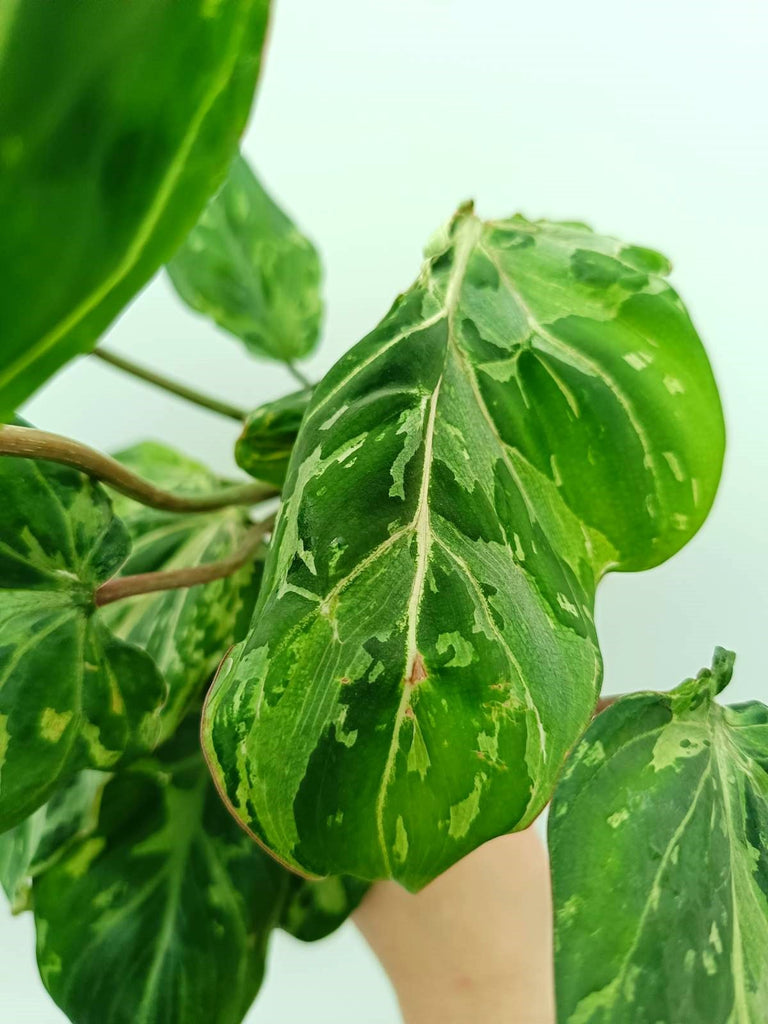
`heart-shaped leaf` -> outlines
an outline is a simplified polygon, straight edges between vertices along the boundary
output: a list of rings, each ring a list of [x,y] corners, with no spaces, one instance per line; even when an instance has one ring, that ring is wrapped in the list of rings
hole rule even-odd
[[[199,750],[195,715],[155,757],[138,762],[113,777],[103,791],[97,830],[67,850],[67,855],[36,880],[33,891],[40,971],[48,991],[74,1024],[201,1024],[239,1024],[261,985],[268,933],[278,923],[290,876],[258,848],[238,827],[220,803]]]
[[[643,693],[626,697],[599,715],[571,756],[555,796],[549,826],[556,917],[558,1021],[565,1024],[652,1024],[662,1020],[714,1024],[762,1024],[768,1004],[768,708],[758,702],[722,708],[713,699],[731,678],[732,655],[718,651],[713,667],[669,693]]]
[[[281,488],[284,484],[290,456],[296,441],[301,423],[311,398],[312,390],[306,389],[260,406],[249,415],[235,447],[235,458],[241,468],[256,478]]]
[[[0,832],[11,827],[44,803],[58,786],[84,766],[110,770],[126,752],[132,754],[151,748],[157,741],[158,715],[165,696],[165,684],[150,656],[113,636],[92,603],[94,590],[117,571],[128,555],[130,543],[125,527],[114,514],[105,490],[80,473],[54,464],[15,458],[0,458],[0,657]]]
[[[225,175],[250,108],[266,29],[269,0],[192,0],[183,4],[141,0],[121,3],[51,0],[14,4],[4,10],[0,46],[0,214],[3,236],[0,252],[0,279],[3,283],[2,345],[0,355],[0,416],[8,414],[69,359],[92,348],[98,336],[133,295],[170,256],[194,224],[208,197]]]
[[[484,224],[465,206],[431,244],[420,278],[395,304],[381,325],[347,354],[315,389],[294,449],[252,632],[222,665],[205,713],[204,741],[217,782],[235,814],[282,860],[311,874],[349,874],[369,879],[393,877],[416,890],[479,844],[500,833],[529,825],[550,796],[563,760],[588,722],[600,687],[601,663],[592,619],[596,581],[609,569],[641,569],[661,562],[689,539],[707,515],[718,483],[724,447],[722,413],[707,357],[679,298],[664,280],[664,257],[572,225],[512,219]]]
[[[317,343],[322,315],[320,292],[321,264],[316,250],[268,195],[244,159],[236,157],[225,185],[207,206],[195,228],[168,265],[169,276],[182,299],[194,309],[212,318],[218,325],[242,340],[251,354],[289,361],[307,356]]]
[[[250,620],[261,576],[262,562],[251,562],[229,576],[195,587],[161,591],[123,600],[105,608],[103,615],[115,635],[148,651],[164,677],[169,692],[158,719],[158,737],[161,742],[172,734],[229,647],[241,636]],[[242,544],[251,522],[242,507],[230,507],[206,514],[181,515],[149,509],[119,495],[114,498],[115,509],[132,536],[132,552],[122,570],[123,574],[188,568],[226,559],[234,554]],[[162,445],[146,442],[116,455],[118,460],[146,480],[161,488],[185,495],[210,492],[222,481],[200,464]]]

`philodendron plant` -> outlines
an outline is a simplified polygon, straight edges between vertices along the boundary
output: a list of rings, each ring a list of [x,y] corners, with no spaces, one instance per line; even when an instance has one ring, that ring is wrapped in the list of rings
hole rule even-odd
[[[375,879],[395,879],[413,892],[494,836],[528,827],[554,797],[549,826],[556,918],[557,1003],[559,1024],[764,1024],[768,999],[768,710],[758,703],[726,707],[717,698],[731,677],[733,655],[718,648],[712,667],[667,693],[669,680],[598,706],[603,671],[593,615],[596,588],[606,572],[650,569],[678,551],[700,528],[716,495],[724,449],[723,415],[709,363],[661,254],[567,222],[481,218],[465,203],[428,243],[420,274],[377,325],[313,386],[294,365],[318,344],[322,311],[318,252],[271,199],[237,149],[258,74],[268,0],[115,3],[18,0],[0,19],[0,319],[0,879],[14,911],[34,912],[41,978],[74,1024],[240,1024],[258,991],[272,928],[312,941],[341,925]],[[152,439],[110,456],[25,422],[18,406],[69,359],[92,354],[242,423],[234,454],[250,481],[225,481],[193,458]],[[285,362],[302,386],[248,413],[95,347],[108,323],[163,264],[181,297],[260,357]]]

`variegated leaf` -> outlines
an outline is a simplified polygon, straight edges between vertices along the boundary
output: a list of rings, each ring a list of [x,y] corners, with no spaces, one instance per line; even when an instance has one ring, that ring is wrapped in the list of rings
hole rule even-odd
[[[290,456],[297,438],[302,419],[311,399],[311,390],[306,389],[260,406],[249,415],[235,447],[235,458],[241,468],[256,478],[282,488],[285,481]]]
[[[599,688],[601,665],[592,616],[596,583],[607,570],[654,566],[682,546],[702,524],[715,494],[724,448],[722,412],[707,358],[681,301],[663,278],[669,265],[656,253],[594,234],[584,226],[512,219],[484,224],[465,206],[432,242],[421,275],[373,332],[343,357],[315,390],[294,450],[251,635],[222,665],[204,715],[204,741],[217,783],[234,812],[277,857],[310,874],[350,874],[369,879],[393,877],[416,890],[479,844],[500,833],[529,825],[551,794],[561,763],[589,720]]]
[[[81,474],[49,462],[0,457],[0,671],[0,832],[12,827],[45,802],[56,788],[83,767],[111,769],[125,753],[137,753],[152,747],[157,741],[158,715],[166,691],[153,659],[136,647],[114,637],[93,605],[93,591],[123,564],[131,547],[125,527],[114,514],[105,490]]]
[[[134,0],[128,3],[96,0],[9,1],[0,14],[0,194],[2,309],[2,340],[0,344],[0,417],[13,410],[65,362],[92,349],[101,332],[183,241],[207,200],[224,178],[251,106],[267,24],[270,0],[187,0],[183,3]]]
[[[350,877],[331,877],[316,881],[308,881],[292,874],[288,895],[283,910],[280,923],[283,929],[301,941],[310,942],[322,939],[337,929],[358,906],[369,887],[367,883]]]
[[[158,736],[161,742],[172,734],[229,647],[243,634],[252,613],[263,564],[257,561],[222,579],[196,587],[156,592],[124,600],[104,608],[104,618],[117,636],[148,651],[162,673],[167,686],[167,696],[158,720]],[[240,547],[250,524],[246,511],[236,506],[205,514],[182,515],[151,510],[119,495],[115,497],[115,508],[132,536],[132,552],[122,570],[123,574],[192,567],[229,558]],[[220,481],[202,465],[162,445],[147,441],[117,455],[118,460],[151,483],[176,493],[211,492]]]
[[[197,743],[197,719],[194,715],[155,757],[137,762],[111,779],[102,796],[98,828],[68,851],[66,856],[35,881],[33,892],[41,976],[51,995],[74,1024],[239,1024],[261,985],[268,935],[277,923],[289,882],[288,875],[248,838],[225,811],[210,780]]]
[[[713,667],[669,693],[641,693],[624,698],[598,716],[570,758],[553,802],[549,827],[556,915],[558,1020],[563,1024],[656,1024],[660,1021],[713,1024],[763,1024],[768,1006],[768,708],[757,702],[723,708],[713,698],[730,680],[733,656],[718,650]]]
[[[288,361],[307,356],[317,343],[322,315],[320,292],[321,266],[317,251],[269,196],[244,159],[238,155],[231,166],[229,176],[219,193],[209,202],[198,223],[166,268],[180,297],[194,309],[206,315],[230,333],[241,339],[252,354]]]
[[[31,885],[34,879],[47,870],[61,858],[72,844],[90,834],[97,824],[100,795],[109,778],[105,772],[85,770],[76,774],[70,782],[54,793],[50,800],[17,826],[0,835],[0,882],[10,902],[14,914],[31,908]]]

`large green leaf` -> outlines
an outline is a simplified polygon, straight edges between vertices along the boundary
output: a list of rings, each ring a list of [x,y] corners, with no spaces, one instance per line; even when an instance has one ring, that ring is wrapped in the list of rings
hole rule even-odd
[[[296,441],[301,423],[311,398],[311,390],[305,389],[260,406],[249,415],[235,446],[235,458],[241,468],[258,479],[282,488],[286,477],[290,456]]]
[[[0,258],[3,315],[0,354],[0,417],[16,407],[71,357],[91,349],[99,334],[182,241],[228,168],[251,103],[266,26],[269,0],[190,0],[184,3],[158,0],[106,3],[101,0],[10,0],[0,14],[0,220],[3,236]]]
[[[220,326],[242,340],[251,354],[289,361],[308,355],[317,343],[322,315],[320,292],[321,266],[316,250],[268,195],[243,158],[237,156],[222,190],[210,201],[193,231],[168,265],[169,276],[181,297],[194,309],[212,318]]]
[[[159,714],[165,694],[164,683],[152,659],[136,647],[113,637],[93,603],[93,591],[120,568],[131,547],[125,527],[114,515],[105,490],[80,473],[54,464],[14,458],[0,458],[0,671],[0,832],[14,825],[44,803],[56,787],[84,766],[110,770],[125,753],[134,754],[156,744]]]
[[[556,793],[549,824],[556,915],[558,1020],[563,1024],[656,1024],[660,1021],[711,1024],[763,1024],[768,1006],[768,708],[758,702],[722,708],[713,698],[729,681],[733,656],[719,650],[712,668],[668,694],[641,693],[622,699],[598,717],[572,755]]]
[[[199,751],[195,715],[158,754],[114,776],[103,791],[98,827],[36,881],[33,891],[41,975],[51,995],[74,1024],[240,1024],[262,981],[267,939],[280,914],[290,878],[239,829],[220,802]]]
[[[592,617],[596,581],[609,569],[641,569],[658,563],[683,545],[705,519],[719,479],[724,443],[720,403],[707,359],[682,303],[663,278],[663,257],[576,226],[514,219],[483,224],[465,207],[433,242],[419,280],[395,304],[382,323],[335,366],[315,391],[294,449],[251,635],[224,663],[210,695],[204,724],[205,744],[218,783],[236,815],[283,860],[309,873],[393,877],[415,890],[481,842],[532,821],[551,794],[562,760],[590,719],[602,673]]]
[[[148,651],[164,676],[168,691],[157,725],[160,741],[170,736],[231,644],[240,636],[251,615],[261,575],[262,563],[253,561],[228,577],[199,586],[153,593],[123,600],[104,609],[104,617],[116,635]],[[241,546],[250,524],[247,513],[240,507],[227,508],[207,514],[180,515],[148,509],[127,498],[115,496],[115,508],[131,534],[133,542],[131,554],[121,571],[125,574],[190,567],[227,559]],[[147,442],[115,455],[118,460],[143,478],[160,487],[186,494],[212,491],[220,481],[202,465],[163,445]]]
[[[50,800],[17,826],[0,835],[0,882],[11,904],[13,912],[17,913],[30,908],[31,882],[52,866],[77,840],[91,834],[97,825],[99,797],[110,776],[106,773],[84,769],[72,778],[70,782],[54,793]]]

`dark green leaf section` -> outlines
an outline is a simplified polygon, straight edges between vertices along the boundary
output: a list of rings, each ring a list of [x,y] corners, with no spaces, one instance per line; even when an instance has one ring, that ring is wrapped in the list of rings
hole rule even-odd
[[[313,245],[305,238],[269,196],[242,157],[234,159],[227,181],[217,195],[209,202],[198,223],[168,265],[169,276],[182,299],[195,310],[212,318],[218,325],[242,340],[251,354],[289,361],[307,356],[317,343],[322,315],[320,259]]]
[[[597,235],[585,227],[512,219],[484,224],[465,206],[432,242],[421,275],[373,332],[343,357],[315,390],[294,449],[252,632],[223,664],[204,715],[204,740],[218,785],[238,817],[279,857],[313,875],[348,874],[369,879],[393,877],[416,890],[483,841],[531,822],[550,796],[564,758],[590,719],[602,671],[592,618],[596,581],[610,569],[641,569],[658,563],[685,544],[706,517],[719,479],[724,444],[721,408],[710,367],[683,305],[663,277],[668,265],[658,254]]]
[[[314,882],[292,875],[287,899],[283,909],[280,923],[282,928],[301,941],[310,942],[322,939],[337,929],[358,906],[369,887],[367,883],[357,879],[344,877],[331,877]]]
[[[97,828],[35,882],[33,894],[41,975],[51,995],[74,1024],[200,1024],[239,1024],[261,985],[268,934],[277,923],[290,877],[240,830],[220,802],[199,751],[195,715],[154,758],[140,761],[112,778],[103,791]]]
[[[158,719],[158,737],[162,741],[172,734],[229,647],[239,636],[238,623],[250,620],[261,576],[262,563],[252,562],[228,577],[200,586],[158,592],[120,601],[104,609],[104,617],[117,636],[144,649],[154,660],[166,681],[167,696]],[[122,574],[170,570],[221,561],[233,555],[242,544],[249,525],[247,513],[240,507],[227,508],[208,514],[181,515],[148,509],[124,497],[116,496],[115,507],[132,536],[133,547]],[[207,468],[167,447],[148,441],[116,455],[119,461],[155,485],[179,493],[210,492],[220,482]]]
[[[624,698],[598,716],[570,758],[553,802],[549,827],[556,916],[558,1020],[563,1024],[656,1024],[660,1021],[717,1024],[763,1024],[768,1003],[768,708],[758,702],[723,708],[713,698],[729,681],[733,656],[718,650],[713,667],[668,694],[643,693]]]
[[[249,415],[235,447],[235,458],[241,468],[256,478],[282,488],[286,477],[290,456],[297,439],[299,428],[313,393],[308,388],[260,406]]]
[[[110,776],[102,772],[85,770],[76,775],[70,782],[54,793],[50,800],[19,825],[0,835],[0,882],[15,914],[31,908],[31,883],[61,858],[70,846],[93,831],[97,824],[100,794]]]
[[[53,791],[82,767],[111,769],[124,755],[144,751],[157,743],[159,711],[166,692],[153,660],[143,651],[114,637],[93,607],[92,592],[119,569],[129,553],[130,541],[103,488],[77,472],[47,462],[0,457],[0,668],[0,832],[18,823],[48,800]]]
[[[3,283],[3,318],[0,363],[0,417],[15,408],[71,357],[88,350],[116,314],[170,256],[194,224],[207,198],[225,176],[250,107],[266,28],[269,0],[190,0],[183,4],[145,0],[123,2],[7,2],[0,17],[0,217],[4,237],[0,253],[0,279]]]

